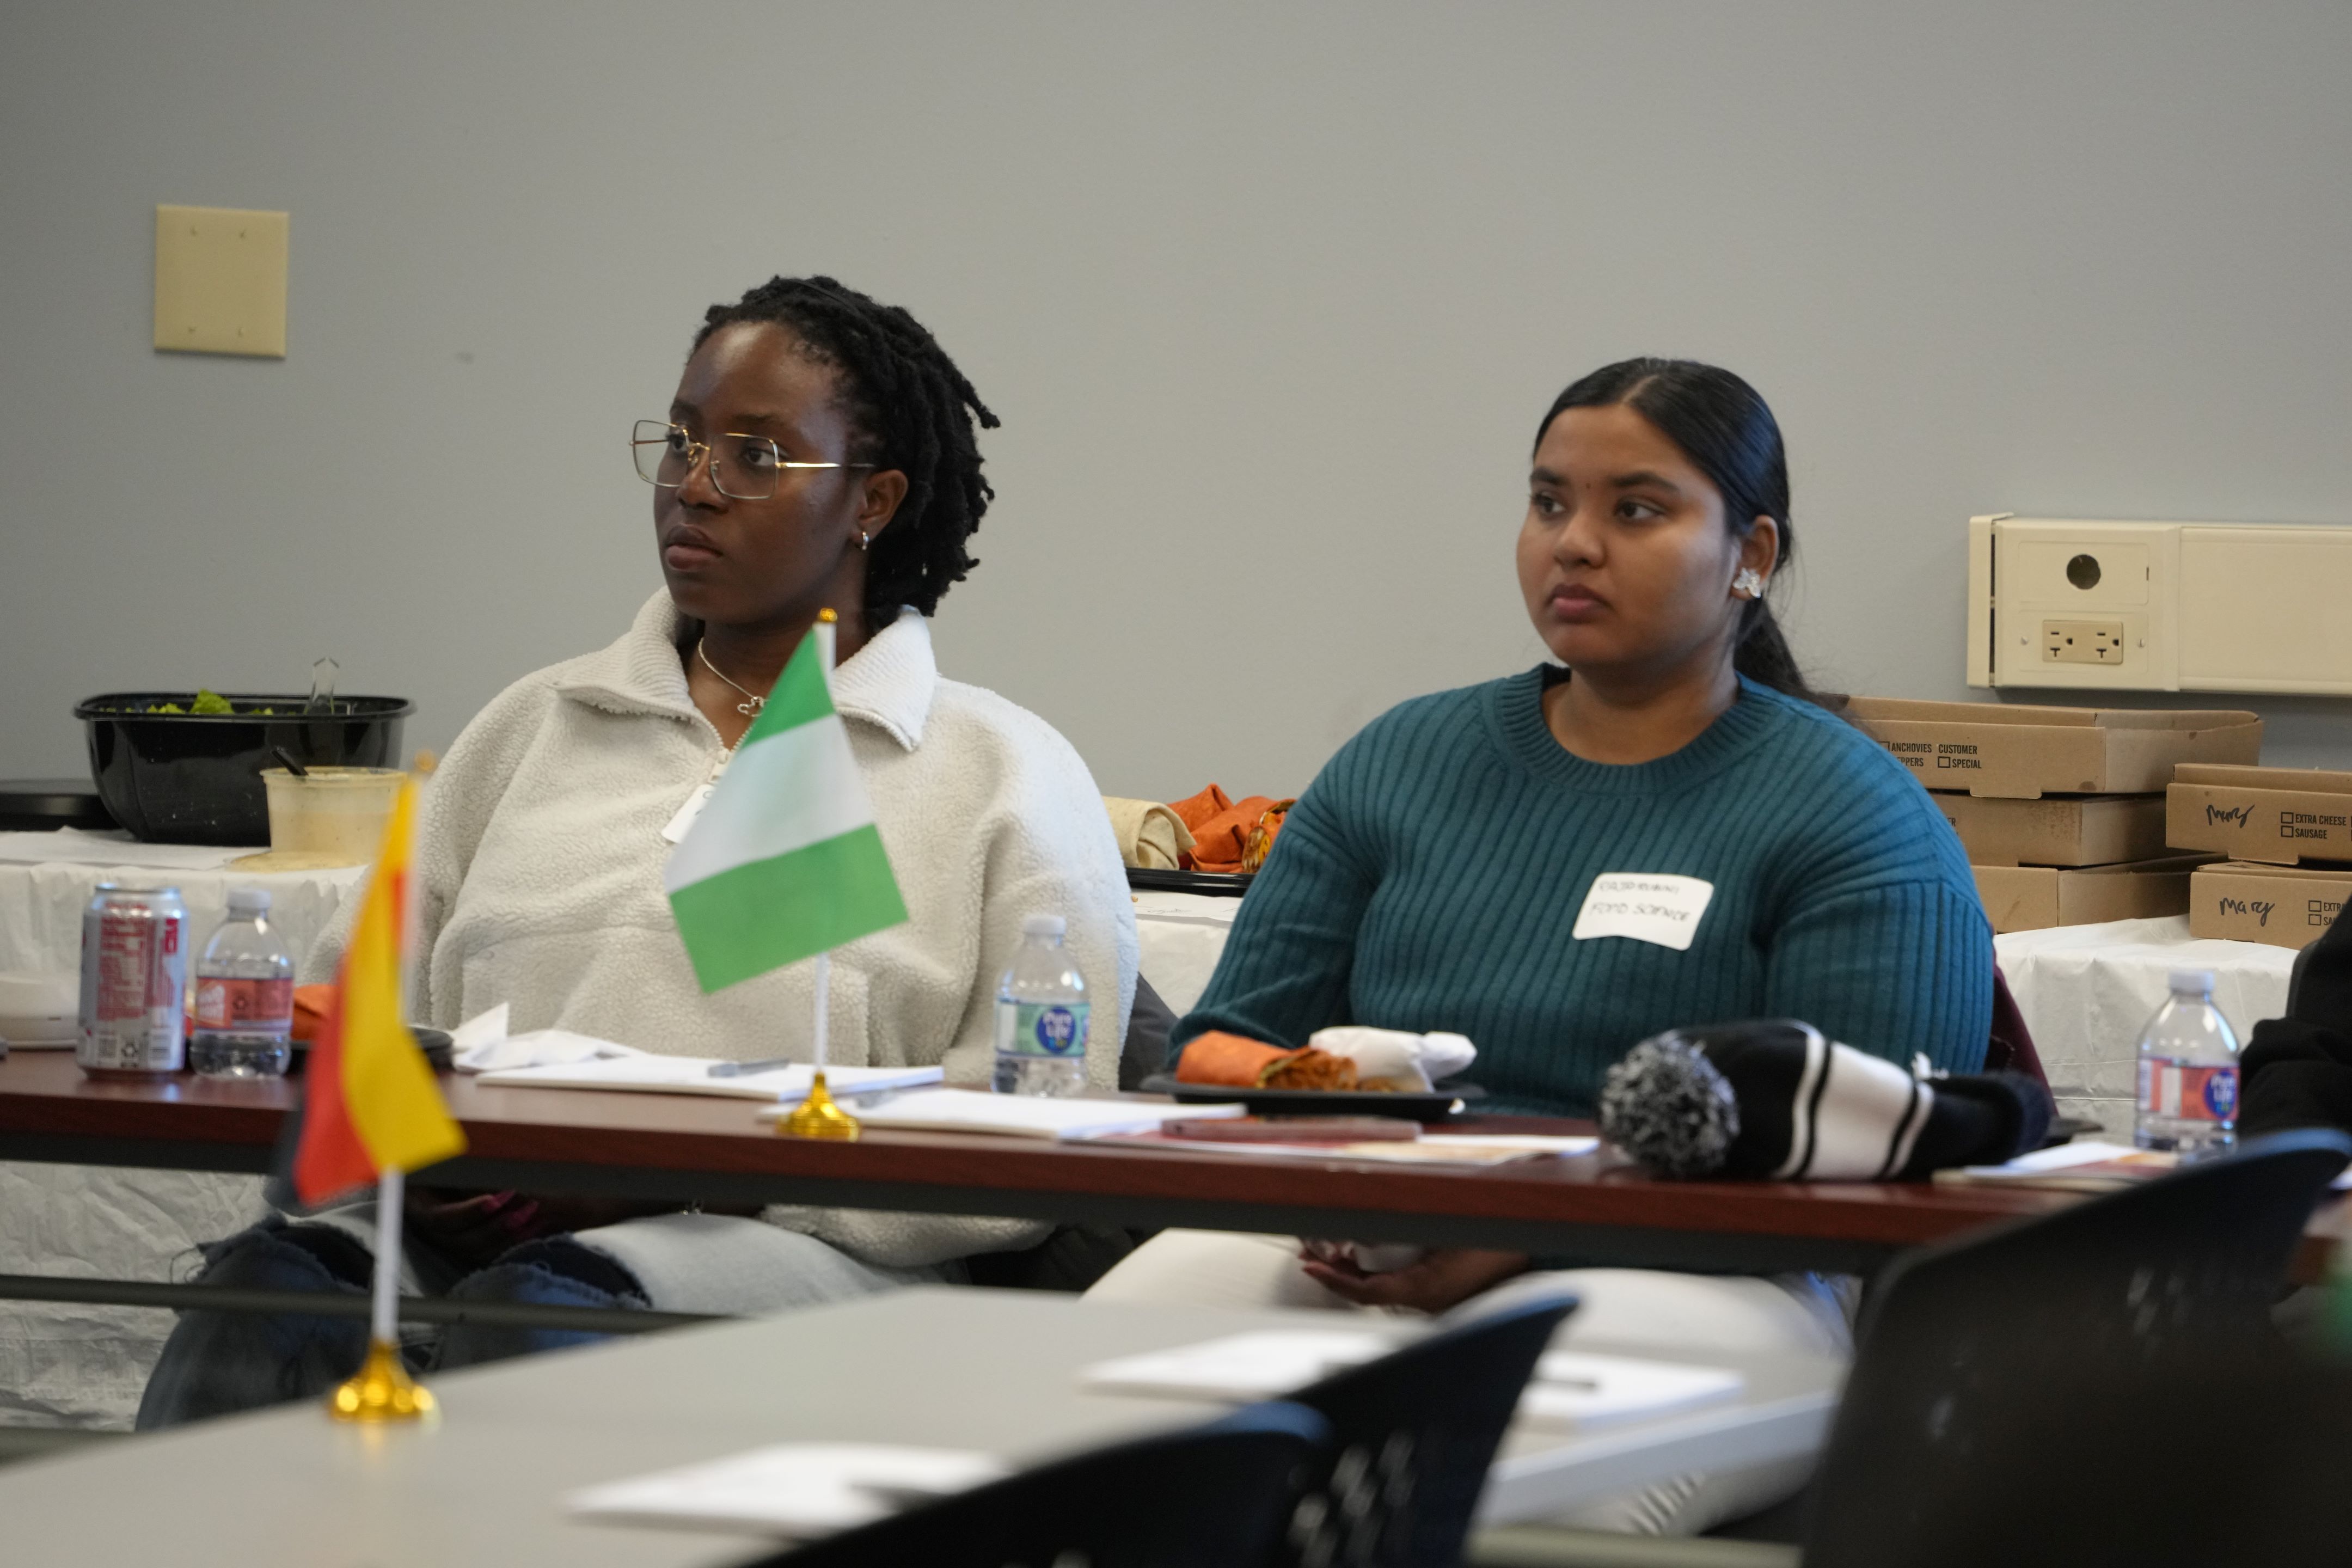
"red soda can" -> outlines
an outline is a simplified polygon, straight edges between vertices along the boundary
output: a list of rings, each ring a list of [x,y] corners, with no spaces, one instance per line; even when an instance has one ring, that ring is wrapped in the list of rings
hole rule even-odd
[[[143,1079],[180,1072],[185,1061],[185,994],[189,919],[177,888],[139,889],[101,882],[84,914],[78,1064],[91,1078]]]

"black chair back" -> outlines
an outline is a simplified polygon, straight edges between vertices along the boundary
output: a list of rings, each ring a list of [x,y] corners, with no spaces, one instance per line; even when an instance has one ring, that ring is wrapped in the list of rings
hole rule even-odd
[[[1865,1309],[1855,1362],[1813,1489],[1804,1558],[1807,1568],[2050,1560],[2025,1525],[2096,1515],[2101,1504],[2075,1484],[2084,1457],[2046,1443],[2063,1412],[2095,1413],[2163,1384],[2181,1369],[2253,1365],[2275,1347],[2269,1317],[2317,1197],[2352,1155],[2352,1140],[2330,1131],[2284,1134],[2068,1209],[1909,1258],[1892,1268]],[[2182,1432],[2179,1469],[2144,1477],[2152,1496],[2197,1486],[2192,1460],[2204,1445]],[[1993,1473],[2041,1476],[2027,1496],[1987,1493]],[[2033,1458],[2019,1471],[2021,1447]]]
[[[1975,1428],[1979,1449],[1942,1476],[1927,1477],[1936,1510],[1932,1526],[1865,1560],[1845,1547],[1835,1561],[1940,1565],[2122,1564],[2133,1568],[2213,1568],[2220,1564],[2284,1568],[2339,1568],[2352,1554],[2352,1389],[2346,1370],[2277,1354],[2262,1360],[2222,1359],[2166,1366],[2158,1375],[2123,1385],[2072,1372],[2005,1402]],[[1808,1547],[1803,1562],[1829,1561]]]
[[[1288,1531],[1267,1563],[1284,1568],[1452,1568],[1458,1563],[1486,1473],[1527,1383],[1557,1327],[1577,1306],[1574,1297],[1561,1294],[1497,1311],[1431,1334],[1378,1360],[1349,1369],[1287,1396],[1327,1417],[1333,1437],[1326,1458],[1307,1473]]]
[[[1209,1426],[1078,1454],[819,1542],[753,1560],[745,1568],[1230,1568],[1259,1561],[1286,1524],[1297,1477],[1322,1458],[1331,1428],[1318,1414],[1293,1403],[1251,1405]]]

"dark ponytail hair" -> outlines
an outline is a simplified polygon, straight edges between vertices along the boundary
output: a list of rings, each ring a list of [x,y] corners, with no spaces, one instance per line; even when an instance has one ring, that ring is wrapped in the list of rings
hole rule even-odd
[[[1738,375],[1694,361],[1638,358],[1610,364],[1574,382],[1555,400],[1536,434],[1538,445],[1554,419],[1570,408],[1629,405],[1665,436],[1713,483],[1722,497],[1727,528],[1744,537],[1758,516],[1770,516],[1779,527],[1777,556],[1766,592],[1780,582],[1792,562],[1794,541],[1789,513],[1790,488],[1784,446],[1776,420],[1761,396]],[[1739,673],[1784,694],[1830,705],[1807,684],[1764,595],[1743,605],[1735,647],[1734,668]]]

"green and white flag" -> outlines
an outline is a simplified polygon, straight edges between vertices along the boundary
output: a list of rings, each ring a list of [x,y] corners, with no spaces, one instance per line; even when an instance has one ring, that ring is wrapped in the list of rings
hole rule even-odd
[[[824,653],[831,626],[814,627],[792,658],[700,812],[667,862],[665,886],[693,967],[706,994],[832,949],[909,918],[879,837],[843,721],[832,704]]]

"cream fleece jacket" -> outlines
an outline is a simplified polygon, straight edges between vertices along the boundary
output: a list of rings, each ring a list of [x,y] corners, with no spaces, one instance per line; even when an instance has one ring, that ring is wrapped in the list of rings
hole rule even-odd
[[[663,889],[664,827],[722,763],[726,748],[691,702],[677,644],[680,619],[666,591],[655,594],[614,645],[519,679],[481,711],[455,742],[424,796],[415,858],[421,963],[415,1016],[445,1028],[505,1001],[514,1032],[559,1026],[656,1052],[745,1059],[811,1054],[811,965],[801,963],[705,996],[690,970]],[[829,1053],[835,1064],[944,1066],[950,1081],[984,1081],[993,1058],[993,993],[1031,912],[1065,914],[1067,947],[1097,999],[1087,1056],[1089,1081],[1111,1088],[1137,974],[1138,934],[1119,852],[1087,766],[1051,725],[992,692],[939,676],[926,619],[909,608],[835,670],[833,687],[911,920],[835,951],[831,984]],[[781,1207],[766,1215],[874,1263],[903,1267],[1034,1244],[1046,1227],[1026,1221]],[[331,976],[356,900],[305,963],[310,977]]]

